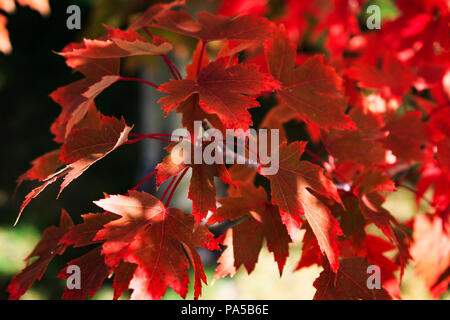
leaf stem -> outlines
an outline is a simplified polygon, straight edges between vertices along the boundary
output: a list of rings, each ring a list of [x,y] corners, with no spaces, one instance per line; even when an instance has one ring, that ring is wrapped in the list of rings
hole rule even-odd
[[[171,180],[170,184],[169,184],[160,200],[163,201],[168,193],[170,189],[174,183],[176,178],[176,176],[173,176],[171,179]]]
[[[149,174],[136,185],[125,194],[128,195],[129,195],[129,192],[137,189],[151,178],[156,174],[157,170],[156,169]]]
[[[164,54],[165,55],[162,55],[163,58],[170,70],[172,74],[175,78],[177,80],[181,80],[182,78],[182,77],[177,67],[176,66],[168,56]]]
[[[201,66],[203,57],[206,47],[206,42],[202,40],[201,39],[202,44],[201,53],[200,51],[200,56],[197,67],[197,74],[196,74],[198,77],[200,70]]]
[[[413,188],[407,185],[403,184],[399,184],[398,186],[403,188],[413,193],[417,196],[419,196],[416,189]],[[424,196],[422,196],[421,199],[428,203],[432,208],[433,206],[433,205],[432,201],[431,201]]]
[[[119,80],[128,81],[134,81],[144,83],[157,89],[160,87],[151,82],[144,79],[139,78],[121,77],[120,76]]]
[[[190,167],[188,167],[184,169],[184,170],[178,178],[170,193],[166,202],[165,206],[168,207],[168,205],[169,205],[174,193],[184,176],[187,172],[189,168]]]

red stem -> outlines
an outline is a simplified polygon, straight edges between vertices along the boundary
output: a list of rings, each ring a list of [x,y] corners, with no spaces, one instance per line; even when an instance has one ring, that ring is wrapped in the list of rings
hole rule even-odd
[[[157,170],[155,170],[149,174],[136,185],[125,194],[128,195],[129,195],[129,192],[132,191],[136,190],[138,188],[151,178],[156,174]]]
[[[131,140],[127,141],[126,144],[132,144],[148,138],[165,142],[170,143],[173,141],[171,140],[158,137],[160,136],[167,136],[171,137],[171,135],[169,134],[162,134],[158,133],[156,134],[152,134],[144,135],[138,134],[132,133],[134,134],[130,134],[130,136],[135,136],[138,138]]]
[[[200,71],[201,66],[204,53],[206,47],[206,43],[202,40],[201,40],[202,42],[202,46],[199,60],[197,68],[197,77]]]
[[[404,184],[399,184],[398,186],[403,188],[413,193],[417,196],[418,196],[417,190],[415,190],[415,189]],[[433,205],[432,201],[431,201],[424,196],[423,196],[420,198],[429,204],[429,205],[433,207]]]
[[[143,29],[144,31],[150,38],[151,39],[153,40],[153,35],[151,33],[148,29],[148,27],[144,27]]]
[[[168,193],[170,189],[174,183],[176,178],[176,176],[173,176],[171,179],[171,180],[170,184],[169,184],[160,200],[163,201]]]
[[[175,80],[179,80],[178,76],[175,72],[173,68],[172,64],[170,60],[166,55],[162,55],[162,56],[170,71],[175,79]]]
[[[311,151],[307,149],[305,149],[306,153],[310,156],[317,162],[323,166],[324,165],[324,161],[317,155]]]
[[[165,206],[168,207],[168,205],[169,205],[174,193],[178,186],[181,181],[188,170],[190,168],[188,167],[184,169],[184,170],[177,180],[169,195],[168,200],[166,202]]]
[[[182,78],[182,77],[178,69],[174,63],[164,54],[165,55],[161,55],[168,66],[172,74],[176,80],[181,80]]]
[[[160,87],[151,82],[144,79],[136,78],[124,77],[120,77],[119,80],[128,81],[134,81],[144,83],[157,89]]]

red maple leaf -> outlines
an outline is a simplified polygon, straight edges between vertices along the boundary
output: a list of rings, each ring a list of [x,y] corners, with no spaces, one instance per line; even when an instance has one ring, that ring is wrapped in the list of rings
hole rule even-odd
[[[265,52],[269,69],[274,78],[281,82],[282,86],[277,95],[283,103],[295,110],[300,118],[306,122],[310,122],[328,131],[330,128],[345,129],[353,129],[354,125],[350,118],[344,113],[347,105],[347,101],[344,95],[342,84],[342,80],[332,68],[324,64],[323,58],[319,56],[315,56],[307,60],[303,65],[295,68],[296,48],[289,40],[284,28],[280,26],[272,39],[265,44]]]
[[[160,86],[159,91],[169,95],[157,101],[162,104],[166,115],[194,95],[198,95],[198,104],[203,111],[208,114],[216,114],[226,128],[241,128],[246,131],[252,123],[250,114],[247,109],[260,106],[254,97],[259,94],[277,89],[279,85],[277,81],[273,80],[271,76],[260,73],[256,66],[240,64],[238,64],[227,67],[227,58],[222,58],[205,66],[200,71],[195,79],[173,80]],[[193,112],[191,108],[184,112]]]
[[[338,259],[339,252],[337,244],[337,237],[342,234],[342,230],[326,205],[319,201],[311,191],[316,192],[323,197],[342,203],[334,183],[323,175],[323,169],[307,161],[300,161],[299,159],[305,149],[306,143],[302,142],[294,142],[290,144],[283,143],[279,149],[279,169],[277,174],[266,176],[270,181],[272,198],[272,202],[278,205],[280,210],[283,222],[287,227],[292,238],[295,238],[296,231],[302,223],[301,215],[304,215],[312,229],[317,239],[321,249],[330,261],[331,267],[335,272],[338,268]]]
[[[227,248],[219,259],[220,264],[217,269],[215,279],[223,277],[229,274],[234,275],[241,265],[244,265],[249,274],[253,271],[263,244],[263,240],[266,239],[268,250],[274,253],[274,257],[278,264],[280,275],[281,275],[287,258],[289,254],[289,243],[292,241],[287,232],[286,227],[282,224],[278,207],[269,203],[267,197],[265,190],[261,187],[257,188],[251,183],[244,182],[239,184],[236,190],[234,190],[230,197],[219,200],[220,206],[216,214],[212,215],[208,222],[209,225],[227,220],[237,220],[245,216],[245,220],[232,228],[228,229],[225,239],[225,243]]]
[[[176,153],[181,151],[173,147],[178,146],[174,143],[165,148],[170,154],[164,158],[162,162],[157,165],[157,185],[161,185],[165,181],[171,177],[174,177],[192,167],[192,174],[190,182],[189,193],[188,197],[193,201],[193,213],[198,224],[206,217],[209,211],[216,213],[216,189],[214,181],[214,177],[219,177],[224,183],[230,183],[231,179],[227,170],[224,164],[195,164],[193,160],[195,154],[194,145],[189,141],[185,140],[179,143],[186,145],[182,150],[186,150],[191,147],[191,155],[192,159],[187,159],[187,155],[177,155]],[[172,156],[181,156],[183,160],[178,163],[174,163]],[[204,141],[202,148],[203,151],[210,142]]]
[[[340,268],[336,275],[332,270],[328,264],[325,264],[324,269],[314,283],[314,287],[318,290],[317,291],[314,297],[315,300],[389,300],[391,299],[387,292],[383,288],[377,289],[369,289],[367,285],[368,276],[367,271],[369,264],[367,260],[361,257],[352,257],[350,258],[345,258],[340,261]]]
[[[122,217],[105,225],[104,229],[100,230],[94,240],[100,240],[104,241],[102,252],[105,256],[106,264],[111,267],[117,267],[121,260],[138,265],[129,286],[133,291],[132,298],[139,299],[160,299],[164,294],[168,286],[172,287],[180,296],[185,297],[188,289],[189,277],[187,270],[191,261],[195,272],[194,296],[198,297],[201,293],[201,282],[207,283],[200,258],[195,247],[203,247],[211,249],[218,249],[217,244],[212,235],[204,226],[196,225],[192,216],[185,215],[177,208],[167,208],[156,198],[144,192],[131,191],[128,196],[116,195],[94,202],[101,207]]]
[[[199,39],[206,42],[216,40],[263,40],[271,35],[273,26],[271,22],[263,18],[251,15],[237,15],[229,17],[213,14],[203,11],[197,14],[198,21],[194,19],[183,9],[178,11],[169,11],[156,17],[154,26]]]
[[[67,140],[61,149],[60,159],[67,164],[64,168],[46,177],[42,185],[34,189],[26,196],[16,221],[17,223],[23,211],[30,201],[36,197],[48,186],[60,178],[65,177],[60,188],[59,194],[74,180],[82,174],[92,165],[126,142],[128,139],[128,134],[132,128],[127,126],[124,119],[119,120],[115,118],[100,115],[94,107],[90,113],[76,130],[72,131]]]

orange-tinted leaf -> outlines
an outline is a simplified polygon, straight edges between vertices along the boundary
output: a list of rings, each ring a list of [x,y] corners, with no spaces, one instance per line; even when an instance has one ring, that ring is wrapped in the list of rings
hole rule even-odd
[[[119,58],[131,56],[144,56],[161,55],[166,53],[172,49],[172,46],[167,42],[157,45],[150,42],[141,36],[135,31],[131,29],[124,31],[108,27],[109,34],[106,40],[94,40],[84,39],[82,43],[77,46],[72,46],[72,51],[66,50],[61,53],[59,53],[67,59],[75,58],[88,59],[106,59]]]
[[[450,224],[447,218],[436,215],[422,215],[415,216],[414,223],[413,243],[410,250],[412,256],[414,260],[415,268],[416,273],[423,277],[426,285],[430,290],[441,282],[441,279],[448,284],[448,280],[444,278],[440,278],[450,266]],[[440,290],[432,292],[434,298],[438,298],[446,288],[446,286]]]
[[[15,0],[22,6],[28,6],[32,9],[36,10],[44,16],[46,16],[50,14],[50,9],[49,0]]]
[[[9,54],[12,52],[12,48],[9,35],[8,29],[6,28],[7,24],[7,19],[4,15],[0,14],[0,52],[1,52],[5,54]]]

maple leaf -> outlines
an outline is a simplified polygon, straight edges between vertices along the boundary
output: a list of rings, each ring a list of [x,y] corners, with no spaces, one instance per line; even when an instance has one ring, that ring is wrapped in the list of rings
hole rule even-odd
[[[93,244],[99,242],[94,240],[96,234],[108,223],[119,218],[119,216],[109,212],[107,213],[91,213],[82,215],[83,223],[73,226],[70,229],[62,238],[59,243],[62,245],[67,246],[73,245],[75,247],[81,247]]]
[[[353,66],[346,70],[345,74],[350,78],[358,81],[358,86],[364,88],[375,89],[379,89],[384,96],[391,97],[400,97],[409,90],[415,77],[411,72],[408,66],[389,54],[387,54],[383,61],[382,71],[374,67],[366,65],[359,65]]]
[[[340,263],[340,267],[336,275],[327,263],[324,268],[319,277],[315,280],[314,285],[317,291],[314,297],[315,300],[390,300],[391,298],[383,288],[379,289],[369,289],[367,285],[367,269],[369,265],[368,261],[364,258],[360,257],[352,257],[341,259]]]
[[[449,278],[441,277],[447,270],[450,266],[450,224],[448,220],[448,215],[426,215],[422,214],[414,217],[414,224],[413,243],[410,250],[412,256],[414,260],[415,268],[416,273],[423,277],[427,286],[432,292],[433,298],[437,298],[445,291],[450,280]]]
[[[78,128],[71,133],[66,142],[61,149],[60,159],[68,164],[62,169],[44,179],[44,183],[40,186],[32,190],[26,197],[21,206],[20,211],[16,220],[16,225],[22,212],[32,199],[39,195],[46,187],[62,177],[65,177],[60,188],[58,196],[70,183],[81,175],[92,165],[103,158],[123,144],[128,140],[128,134],[132,128],[127,126],[124,119],[119,120],[112,117],[102,116],[94,108],[90,115],[87,119],[94,119],[92,120],[86,120],[87,127]]]
[[[112,75],[106,76],[92,80],[83,79],[60,88],[51,94],[53,100],[62,106],[62,110],[61,113],[52,125],[51,130],[55,137],[55,141],[58,142],[63,143],[75,125],[84,118],[90,107],[94,105],[94,99],[104,90],[119,80],[120,77],[116,75]]]
[[[296,111],[301,119],[308,123],[312,123],[325,130],[332,128],[341,129],[353,129],[354,125],[350,118],[344,114],[347,104],[347,100],[344,96],[342,84],[342,80],[332,68],[325,65],[321,56],[315,56],[309,59],[299,67],[295,68],[296,48],[289,40],[284,27],[279,27],[273,38],[265,43],[265,52],[269,70],[273,77],[281,82],[282,86],[277,95],[283,103],[292,108]]]
[[[175,0],[166,4],[158,3],[150,7],[142,14],[136,19],[132,22],[129,28],[137,31],[145,27],[149,26],[154,19],[168,11],[176,7],[185,5],[185,0]]]
[[[225,0],[221,2],[220,9],[217,11],[221,14],[226,15],[243,14],[241,13],[253,14],[258,16],[262,16],[265,12],[266,13],[268,8],[267,5],[268,0]]]
[[[41,15],[46,16],[50,15],[50,11],[49,0],[15,0],[22,6],[28,6],[32,9],[38,11]]]
[[[105,241],[102,252],[105,256],[105,260],[108,266],[117,266],[121,260],[137,265],[129,287],[133,289],[132,299],[160,299],[165,293],[168,286],[172,287],[180,296],[185,297],[188,289],[189,277],[187,272],[190,260],[195,271],[194,296],[198,297],[201,293],[201,282],[206,283],[206,279],[200,259],[195,247],[203,247],[216,250],[218,246],[211,233],[204,226],[196,225],[192,216],[186,216],[178,209],[165,207],[157,198],[144,192],[131,191],[128,196],[116,195],[94,202],[99,206],[108,211],[120,215],[120,219],[110,222],[99,232],[94,240],[101,240]]]
[[[289,254],[289,244],[291,241],[286,229],[281,220],[278,208],[268,202],[267,196],[265,190],[261,187],[256,188],[252,183],[241,183],[230,197],[219,200],[220,206],[216,214],[212,215],[208,222],[209,225],[226,220],[236,220],[245,216],[245,220],[227,231],[226,238],[231,237],[233,240],[225,240],[227,248],[219,259],[220,263],[217,270],[214,280],[229,275],[234,275],[241,265],[244,265],[249,274],[253,271],[263,244],[263,240],[266,239],[268,250],[273,253],[281,275],[287,258]]]
[[[444,170],[435,162],[429,162],[420,169],[421,177],[417,184],[416,204],[419,204],[420,200],[423,199],[426,192],[428,190],[432,187],[434,187],[433,194],[433,205],[443,210],[449,206],[450,202],[450,172]]]
[[[129,286],[138,265],[131,263],[121,261],[114,271],[115,273],[113,285],[114,291],[114,301],[120,298],[124,291],[128,290]]]
[[[283,124],[291,120],[299,118],[296,111],[284,104],[279,104],[268,112],[260,126],[260,128],[275,129],[279,130],[279,137],[280,141],[287,141],[286,131],[283,126]]]
[[[199,121],[208,120],[215,128],[225,132],[221,121],[217,114],[213,113],[209,114],[203,110],[199,103],[199,94],[193,94],[187,99],[179,104],[175,112],[182,114],[182,123],[183,127],[187,128],[192,136],[196,136],[198,133],[194,132],[194,122]],[[193,55],[193,60],[191,64],[186,66],[186,79],[195,81],[197,75],[197,71],[202,69],[209,64],[209,56],[199,41]]]
[[[10,40],[9,33],[8,29],[6,27],[7,23],[7,19],[4,15],[0,14],[0,52],[4,53],[5,54],[9,54],[12,52],[12,48]]]
[[[131,56],[146,56],[161,55],[165,54],[173,48],[168,42],[164,42],[158,45],[148,41],[138,33],[132,29],[125,31],[108,27],[108,37],[104,40],[96,40],[84,39],[80,45],[72,47],[72,51],[66,50],[59,54],[68,59],[72,58],[93,59],[106,59],[119,58]]]
[[[384,129],[388,131],[388,136],[379,140],[383,144],[385,148],[392,150],[393,154],[402,160],[410,163],[416,161],[425,161],[429,156],[429,152],[427,152],[428,142],[426,135],[425,126],[421,119],[421,111],[408,112],[400,118],[392,121],[387,124]]]
[[[32,166],[28,171],[18,177],[16,189],[17,190],[24,181],[31,180],[37,180],[42,181],[45,179],[64,164],[59,160],[60,148],[49,152],[39,157],[31,162]]]
[[[9,299],[15,300],[20,298],[33,284],[36,280],[40,280],[45,272],[49,264],[55,256],[63,254],[65,250],[65,246],[59,243],[60,240],[73,224],[72,220],[69,215],[65,210],[62,210],[59,227],[53,226],[49,227],[45,230],[42,238],[31,253],[25,260],[28,263],[32,257],[38,257],[38,259],[34,261],[13,278],[7,289],[10,294]]]
[[[226,128],[241,128],[246,131],[252,123],[250,114],[247,109],[260,106],[253,96],[266,92],[272,91],[278,87],[278,82],[272,79],[271,76],[260,73],[256,66],[239,64],[227,68],[227,59],[222,58],[205,66],[199,73],[196,80],[187,79],[181,80],[173,80],[160,86],[158,90],[169,95],[157,101],[163,105],[163,109],[166,115],[176,108],[181,103],[185,101],[193,95],[198,95],[198,103],[202,110],[208,114],[216,114]]]
[[[301,216],[305,215],[306,219],[311,227],[317,239],[321,249],[326,255],[330,262],[331,266],[335,272],[338,268],[338,254],[337,237],[343,234],[339,224],[331,214],[327,206],[320,202],[311,192],[311,190],[326,198],[342,203],[336,188],[332,181],[327,178],[323,175],[323,169],[307,161],[299,161],[300,157],[304,151],[306,143],[302,142],[294,142],[290,144],[283,143],[279,149],[279,169],[277,174],[266,176],[270,181],[272,201],[279,206],[283,222],[287,227],[291,238],[295,238],[296,231],[300,226],[302,222]]]
[[[184,145],[183,149],[173,148],[178,144],[174,143],[165,148],[170,154],[164,158],[162,162],[156,166],[157,174],[157,184],[158,186],[171,177],[176,176],[188,168],[192,168],[192,173],[191,177],[188,197],[193,201],[193,213],[198,224],[206,217],[209,211],[216,213],[216,188],[214,182],[214,177],[216,176],[226,183],[230,183],[231,179],[227,170],[224,164],[195,164],[193,159],[185,159],[188,155],[176,155],[175,153],[191,148],[191,156],[193,157],[195,153],[194,146],[190,141],[185,140],[179,143]],[[174,162],[172,157],[181,156],[183,160],[178,163]],[[201,146],[206,149],[208,142],[204,141]]]
[[[250,15],[237,15],[229,17],[213,14],[203,11],[197,14],[198,21],[194,19],[183,9],[178,11],[169,11],[156,17],[156,22],[153,26],[196,38],[207,42],[215,40],[258,40],[263,41],[271,35],[273,27],[271,22],[263,18]]]
[[[354,194],[360,198],[360,208],[363,215],[367,220],[373,222],[389,239],[395,243],[400,253],[401,267],[402,274],[407,260],[410,256],[407,250],[408,237],[395,217],[392,216],[391,213],[382,206],[385,201],[385,197],[379,192],[384,191],[391,191],[395,190],[395,184],[390,178],[379,170],[368,169],[364,171],[355,179]]]
[[[86,254],[78,258],[68,262],[68,266],[78,266],[80,269],[80,288],[72,288],[66,287],[66,288],[62,296],[63,299],[76,300],[82,300],[88,295],[92,298],[101,286],[103,282],[109,274],[109,270],[104,261],[104,258],[101,253],[101,247],[97,247]],[[68,279],[72,273],[68,271],[68,267],[65,267],[58,276],[58,278]]]
[[[324,144],[329,152],[341,164],[348,162],[355,162],[366,166],[377,164],[384,163],[386,151],[383,147],[383,144],[378,140],[384,137],[383,122],[381,118],[375,114],[369,111],[365,111],[361,108],[356,106],[350,110],[349,115],[358,129],[347,131],[332,129],[328,133],[324,133]]]
[[[51,130],[55,137],[55,141],[59,142],[63,142],[75,125],[83,118],[96,97],[103,91],[119,80],[120,58],[124,57],[140,55],[150,56],[157,55],[162,55],[168,52],[173,47],[167,42],[163,41],[162,43],[154,44],[148,41],[133,30],[124,31],[108,27],[108,36],[102,40],[90,40],[86,39],[80,44],[75,43],[66,46],[60,54],[66,58],[66,62],[68,66],[84,74],[86,78],[75,82],[60,88],[51,94],[52,99],[63,107],[60,115],[52,126]]]

